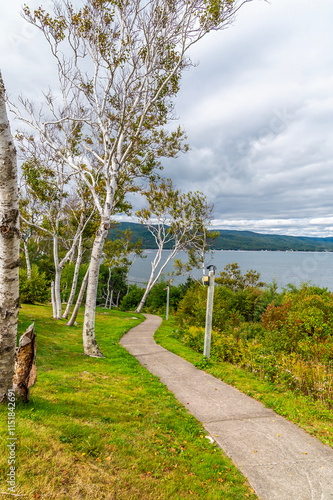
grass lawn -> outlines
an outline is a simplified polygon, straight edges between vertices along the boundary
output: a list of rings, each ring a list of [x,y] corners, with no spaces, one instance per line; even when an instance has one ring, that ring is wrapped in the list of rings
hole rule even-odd
[[[170,317],[169,321],[164,321],[156,333],[154,339],[161,345],[170,351],[180,356],[195,365],[227,383],[236,387],[244,393],[262,402],[267,406],[305,430],[319,439],[324,443],[333,447],[333,410],[328,408],[325,404],[304,395],[296,394],[281,387],[260,379],[254,374],[241,368],[226,362],[223,362],[213,359],[207,364],[203,360],[202,355],[183,344],[172,335],[173,330],[177,327],[174,318]]]
[[[50,306],[23,306],[20,312],[19,329],[21,334],[34,320],[37,337],[37,383],[32,389],[29,404],[18,403],[16,408],[15,493],[29,499],[141,499],[163,500],[169,499],[198,498],[216,500],[241,500],[257,498],[242,476],[218,447],[209,443],[201,425],[182,407],[168,390],[118,343],[125,331],[143,321],[143,316],[99,309],[96,316],[97,340],[105,359],[88,358],[83,355],[81,327],[68,328],[64,321],[53,321]],[[0,468],[1,478],[0,493],[7,493],[8,451],[7,407],[2,405],[0,422],[1,440]],[[77,320],[82,326],[82,315]],[[10,494],[2,498],[11,498]]]

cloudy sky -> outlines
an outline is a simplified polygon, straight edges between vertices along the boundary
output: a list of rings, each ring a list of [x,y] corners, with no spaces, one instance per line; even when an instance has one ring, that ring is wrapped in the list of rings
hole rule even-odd
[[[184,190],[202,190],[215,205],[215,226],[220,228],[245,229],[268,233],[315,236],[333,236],[333,0],[321,0],[315,3],[311,0],[252,0],[241,9],[233,26],[226,31],[210,34],[191,52],[192,59],[201,64],[185,73],[176,108],[180,124],[187,130],[190,153],[165,163],[165,174]],[[22,0],[12,0],[1,6],[0,27],[0,65],[8,92],[14,97],[20,92],[38,97],[41,89],[53,83],[54,76],[48,65],[48,49],[37,32],[19,17]],[[32,0],[29,5],[50,5],[50,0]]]

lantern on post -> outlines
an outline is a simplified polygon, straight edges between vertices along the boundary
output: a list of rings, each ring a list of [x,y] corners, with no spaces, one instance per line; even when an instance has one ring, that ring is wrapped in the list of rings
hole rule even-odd
[[[203,283],[205,286],[209,286],[209,276],[203,276]]]

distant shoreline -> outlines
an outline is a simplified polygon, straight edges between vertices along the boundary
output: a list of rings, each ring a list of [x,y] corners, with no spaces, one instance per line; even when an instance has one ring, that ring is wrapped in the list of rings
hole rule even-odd
[[[295,236],[278,235],[255,233],[250,231],[220,230],[214,228],[214,232],[219,231],[219,236],[212,240],[210,247],[212,250],[231,251],[256,251],[261,252],[270,251],[293,252],[308,252],[306,253],[316,252],[320,253],[325,252],[333,252],[333,237],[324,238]],[[131,241],[136,242],[141,239],[143,249],[152,250],[157,249],[154,239],[150,232],[142,224],[134,223],[121,222],[109,231],[109,238],[114,240],[117,236],[117,232],[128,229],[132,232]],[[165,249],[170,249],[172,246],[166,246]]]
[[[264,252],[271,252],[292,253],[333,253],[333,250],[284,250],[276,249],[270,250],[262,249],[264,250],[242,249],[215,249],[209,248],[208,252],[212,251],[215,252],[219,251],[220,252],[255,252],[259,253]],[[148,251],[155,251],[158,249],[156,248],[143,248],[143,250]],[[166,248],[162,250],[165,251],[169,251],[172,249],[170,248]]]

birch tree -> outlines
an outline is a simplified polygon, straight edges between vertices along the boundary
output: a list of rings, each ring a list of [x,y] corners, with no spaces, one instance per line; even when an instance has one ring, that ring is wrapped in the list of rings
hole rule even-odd
[[[81,232],[77,246],[77,252],[75,261],[75,265],[73,277],[70,294],[67,303],[66,308],[62,316],[64,319],[68,319],[69,314],[73,303],[76,291],[79,275],[80,267],[82,262],[83,254],[83,237]]]
[[[202,235],[203,221],[206,215],[202,208],[208,204],[203,194],[199,192],[182,194],[173,187],[171,179],[159,183],[151,182],[149,190],[145,194],[147,201],[147,206],[136,213],[140,221],[154,237],[157,248],[156,254],[151,264],[151,271],[145,291],[136,312],[140,313],[153,286],[157,283],[168,263],[177,255],[182,251],[192,248],[196,248],[202,239]],[[163,250],[172,247],[167,255],[163,255]]]
[[[89,192],[81,182],[76,183],[76,191],[67,202],[64,211],[65,220],[67,220],[67,231],[63,234],[65,243],[67,242],[66,250],[70,250],[71,242],[75,245],[70,257],[72,264],[75,260],[75,266],[70,294],[68,300],[65,311],[62,316],[64,319],[68,319],[70,310],[73,303],[79,277],[80,266],[86,253],[90,254],[92,243],[97,227],[98,222],[95,211],[94,203],[93,203]],[[75,238],[75,234],[79,234],[79,239]]]
[[[217,231],[212,231],[211,227],[213,208],[213,204],[208,203],[206,198],[203,196],[199,196],[191,193],[192,203],[193,208],[196,214],[195,238],[192,239],[191,244],[187,246],[186,250],[187,254],[187,262],[184,262],[180,259],[174,259],[174,265],[177,275],[186,274],[194,280],[198,281],[191,272],[194,269],[201,269],[202,277],[206,275],[207,253],[212,258],[213,251],[211,247],[212,242],[221,234]]]
[[[0,72],[0,401],[5,401],[8,389],[12,388],[13,381],[19,305],[19,216],[17,170],[16,154],[7,116],[5,101],[5,89]]]
[[[54,277],[54,289],[51,295],[54,314],[54,319],[61,319],[62,314],[60,289],[61,275],[64,266],[72,257],[85,226],[89,220],[90,215],[86,215],[84,200],[81,197],[80,204],[79,217],[73,234],[68,234],[71,228],[68,217],[77,212],[70,202],[68,184],[71,177],[66,170],[66,165],[62,162],[55,161],[44,157],[45,164],[38,160],[43,156],[39,155],[31,158],[22,165],[23,176],[28,194],[34,200],[39,203],[39,217],[35,215],[34,219],[26,219],[21,211],[21,217],[24,223],[36,228],[53,240],[53,256],[55,272]],[[59,251],[61,243],[65,251],[65,255],[61,256]],[[18,144],[22,142],[20,136]]]
[[[173,116],[173,100],[179,89],[182,72],[192,64],[186,52],[209,31],[227,28],[240,6],[248,1],[222,0],[85,0],[82,7],[76,9],[68,0],[54,1],[54,11],[51,15],[40,8],[33,12],[25,5],[24,13],[26,20],[41,30],[50,46],[58,68],[59,90],[54,94],[50,91],[46,94],[44,108],[38,109],[28,99],[20,98],[20,106],[15,109],[17,116],[34,131],[24,135],[26,143],[40,141],[78,174],[90,189],[100,216],[100,222],[93,246],[88,280],[83,334],[84,352],[88,355],[98,357],[102,356],[95,339],[94,323],[99,270],[105,240],[114,210],[138,178],[152,175],[160,166],[160,157],[173,157],[185,149],[183,131],[179,128],[172,132],[165,127]],[[104,187],[102,200],[95,189],[102,183]]]
[[[78,313],[82,303],[85,291],[87,286],[89,274],[89,266],[82,281],[77,300],[70,319],[69,320],[67,324],[67,326],[72,326],[75,324]]]

